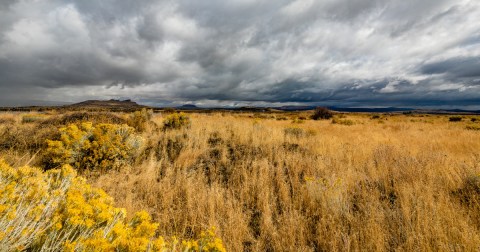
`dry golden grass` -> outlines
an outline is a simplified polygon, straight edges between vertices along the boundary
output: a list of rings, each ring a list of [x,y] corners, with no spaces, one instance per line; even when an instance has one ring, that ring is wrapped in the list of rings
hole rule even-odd
[[[147,140],[143,152],[134,166],[90,177],[89,181],[114,197],[118,206],[127,208],[128,213],[146,209],[160,225],[163,234],[187,238],[196,236],[202,230],[215,226],[228,251],[479,251],[480,245],[480,131],[466,129],[466,125],[479,125],[467,118],[460,122],[449,122],[449,116],[434,116],[382,115],[376,120],[365,114],[349,114],[338,120],[350,120],[354,125],[308,120],[292,123],[292,119],[309,115],[287,115],[289,120],[278,120],[283,114],[260,116],[253,114],[212,113],[208,114],[189,114],[192,122],[188,129],[161,130],[163,115],[155,114],[152,119],[159,127],[149,126],[141,135]],[[19,158],[25,154],[28,161],[40,146],[26,144],[17,139],[16,144],[1,150],[10,162],[24,162]],[[22,124],[18,116],[1,115],[0,118],[12,118],[18,134],[36,129],[42,123]],[[10,125],[0,122],[0,144],[7,142],[1,133]],[[37,157],[33,163],[41,164],[41,158]],[[32,134],[40,139],[45,136]]]

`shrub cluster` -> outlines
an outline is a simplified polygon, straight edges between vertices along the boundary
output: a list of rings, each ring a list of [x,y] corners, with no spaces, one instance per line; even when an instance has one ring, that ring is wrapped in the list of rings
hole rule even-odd
[[[164,129],[179,129],[185,127],[189,127],[191,123],[190,119],[185,113],[181,112],[179,113],[173,113],[169,115],[165,118],[163,122],[164,126]]]
[[[154,251],[225,251],[222,241],[216,237],[213,229],[203,233],[198,240],[188,240],[180,242],[174,238],[165,239],[161,237],[155,238],[155,233],[159,224],[152,222],[149,214],[143,211],[136,213],[131,220],[127,222],[125,210],[114,207],[112,198],[100,189],[92,187],[69,166],[65,165],[60,169],[53,169],[46,172],[30,167],[13,168],[0,159],[0,235],[0,251]]]
[[[317,107],[314,112],[314,114],[310,117],[314,120],[318,120],[322,119],[325,120],[329,119],[333,117],[333,113],[328,109],[324,107]]]
[[[50,127],[51,125],[58,126],[62,126],[75,123],[79,124],[86,121],[91,122],[94,124],[102,123],[119,124],[124,124],[128,122],[124,118],[113,113],[107,112],[74,112],[72,113],[68,113],[50,117],[42,121],[41,125]]]
[[[142,110],[138,111],[136,111],[130,115],[128,122],[128,125],[134,128],[139,132],[144,132],[146,129],[151,118],[152,118],[153,112],[152,110],[148,110],[144,108]]]
[[[117,169],[124,165],[131,163],[134,159],[136,153],[141,146],[143,141],[141,137],[135,134],[133,128],[126,125],[106,124],[98,124],[94,126],[90,122],[86,122],[79,125],[71,124],[66,127],[60,129],[60,140],[47,140],[48,147],[47,150],[47,156],[51,161],[54,166],[60,166],[64,164],[69,164],[79,169],[100,170],[104,170]]]
[[[458,116],[453,116],[449,118],[449,121],[452,122],[457,122],[462,121],[462,117]]]

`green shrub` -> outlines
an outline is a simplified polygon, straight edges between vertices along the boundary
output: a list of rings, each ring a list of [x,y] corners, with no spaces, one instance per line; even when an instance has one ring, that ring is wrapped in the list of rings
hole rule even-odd
[[[165,119],[163,123],[164,125],[164,129],[179,129],[185,127],[189,127],[191,123],[190,119],[187,115],[182,112],[180,113],[175,113],[168,115]]]
[[[310,117],[314,120],[321,120],[319,119],[327,120],[333,117],[333,113],[328,109],[324,107],[317,107],[314,112],[314,114]]]
[[[72,124],[60,129],[60,140],[47,140],[48,147],[47,150],[47,156],[53,165],[59,166],[65,164],[69,164],[79,169],[99,170],[104,170],[117,169],[124,165],[129,164],[133,161],[138,150],[141,146],[143,141],[141,137],[136,135],[133,128],[127,125],[105,124],[99,124],[94,126],[89,122],[85,122],[80,125]]]

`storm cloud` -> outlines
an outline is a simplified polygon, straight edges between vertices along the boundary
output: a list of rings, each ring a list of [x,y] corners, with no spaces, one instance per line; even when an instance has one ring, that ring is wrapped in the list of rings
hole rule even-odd
[[[145,104],[158,106],[187,103],[209,106],[228,105],[311,104],[338,106],[410,106],[465,107],[480,108],[480,2],[473,0],[389,0],[298,0],[294,1],[240,0],[225,1],[215,0],[196,1],[192,0],[167,1],[93,0],[9,0],[0,2],[0,106],[78,102],[85,99],[131,98]]]

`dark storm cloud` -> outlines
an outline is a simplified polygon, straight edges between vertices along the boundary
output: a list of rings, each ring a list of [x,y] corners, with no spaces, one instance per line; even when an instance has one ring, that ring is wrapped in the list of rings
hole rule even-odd
[[[467,57],[463,58],[454,58],[442,61],[431,63],[426,64],[421,67],[421,72],[424,74],[446,74],[454,78],[473,78],[477,77],[480,78],[480,57]]]
[[[90,98],[98,99],[128,97],[152,104],[165,104],[185,101],[207,105],[228,104],[300,103],[357,106],[415,106],[448,105],[459,106],[478,105],[480,98],[480,17],[480,4],[473,0],[382,1],[378,0],[283,0],[275,1],[259,0],[205,1],[183,0],[178,1],[124,0],[75,0],[17,1],[7,0],[0,3],[0,105],[18,105],[20,99],[25,103],[75,101]]]

